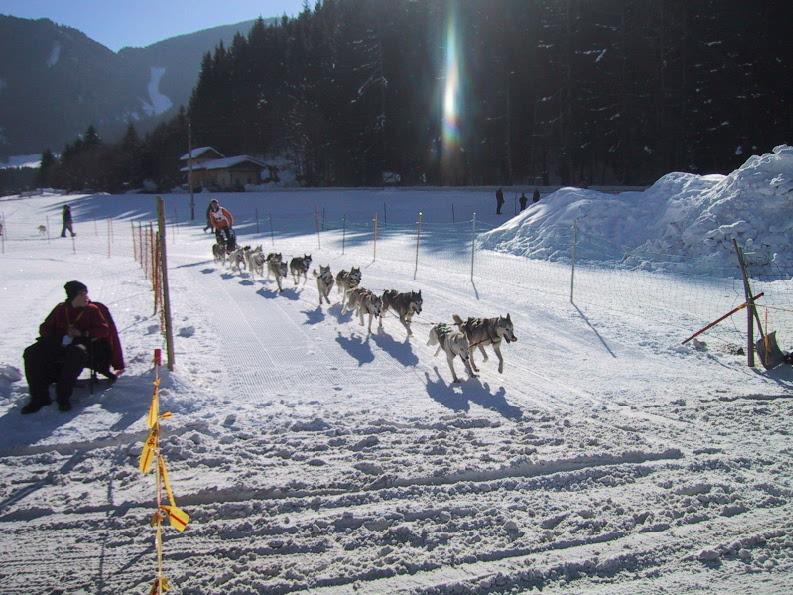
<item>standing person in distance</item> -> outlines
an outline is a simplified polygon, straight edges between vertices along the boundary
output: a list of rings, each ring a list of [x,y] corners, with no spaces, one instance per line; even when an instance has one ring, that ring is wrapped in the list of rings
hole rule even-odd
[[[535,203],[539,202],[540,198],[540,193],[538,189],[536,188],[535,188],[532,199],[533,203]]]
[[[220,245],[225,246],[227,251],[233,250],[236,245],[235,238],[235,234],[233,230],[233,216],[228,210],[220,205],[217,199],[212,199],[209,205],[209,220],[215,233],[216,240]]]
[[[67,204],[63,206],[62,217],[63,223],[61,237],[66,237],[66,231],[68,230],[73,238],[76,234],[73,230],[73,221],[70,206]]]
[[[519,200],[520,206],[520,210],[522,211],[526,208],[527,200],[528,200],[525,194],[525,192],[522,192],[520,197]]]
[[[501,214],[501,210],[504,203],[504,198],[502,188],[500,188],[496,191],[496,195],[497,207],[496,214]]]

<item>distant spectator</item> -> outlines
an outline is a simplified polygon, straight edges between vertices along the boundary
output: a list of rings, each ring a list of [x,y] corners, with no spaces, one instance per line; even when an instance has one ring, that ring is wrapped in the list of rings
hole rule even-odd
[[[66,237],[66,231],[68,230],[73,238],[76,235],[72,228],[73,223],[71,210],[69,205],[67,203],[63,208],[62,216],[63,224],[62,230],[61,237]]]
[[[535,188],[532,199],[533,203],[535,203],[539,202],[540,198],[540,193],[538,189],[536,188]]]
[[[505,201],[504,200],[503,192],[501,188],[499,188],[496,193],[497,209],[496,214],[501,214],[501,210],[503,205]]]
[[[528,200],[525,194],[525,192],[522,192],[520,198],[519,197],[520,209],[521,211],[525,209],[526,208],[527,200]]]

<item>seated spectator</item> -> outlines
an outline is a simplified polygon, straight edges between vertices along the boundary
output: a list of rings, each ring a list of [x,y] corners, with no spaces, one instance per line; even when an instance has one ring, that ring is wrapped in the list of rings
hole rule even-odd
[[[39,337],[36,342],[25,349],[24,356],[25,371],[30,393],[30,402],[21,409],[22,414],[33,413],[52,402],[49,393],[49,384],[56,383],[56,398],[60,411],[71,410],[70,398],[76,381],[83,369],[92,365],[95,353],[107,352],[101,358],[123,367],[120,345],[113,323],[108,321],[101,307],[89,300],[87,287],[82,282],[72,280],[64,285],[67,300],[54,308],[39,328]],[[104,368],[103,372],[108,371],[108,364],[100,363],[93,369]]]

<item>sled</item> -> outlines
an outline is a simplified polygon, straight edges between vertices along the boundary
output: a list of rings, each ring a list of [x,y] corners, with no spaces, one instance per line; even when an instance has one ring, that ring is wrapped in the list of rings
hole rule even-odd
[[[769,370],[772,369],[785,361],[785,356],[778,346],[775,335],[775,330],[759,340],[755,342],[755,348],[765,369]]]

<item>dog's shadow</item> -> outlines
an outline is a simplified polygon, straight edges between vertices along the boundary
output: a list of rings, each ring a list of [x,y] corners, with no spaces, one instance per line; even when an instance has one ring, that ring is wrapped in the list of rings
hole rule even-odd
[[[342,312],[342,308],[340,302],[332,305],[328,308],[328,312],[334,316],[339,323],[345,323],[351,321],[353,317],[353,310],[347,310],[347,312]]]
[[[350,354],[353,358],[357,360],[359,366],[372,362],[375,358],[368,340],[354,334],[348,338],[341,335],[338,331],[336,340],[342,348]]]
[[[304,324],[308,325],[312,325],[317,324],[321,322],[325,319],[325,315],[320,304],[313,310],[303,310],[300,312],[306,315],[307,319]]]
[[[379,347],[385,351],[405,367],[415,367],[418,363],[418,357],[413,352],[412,347],[407,336],[403,342],[398,342],[390,335],[379,329],[377,333],[371,335],[373,340]]]
[[[523,418],[523,412],[519,407],[509,404],[505,397],[507,390],[502,386],[493,394],[488,383],[482,383],[478,377],[467,379],[460,383],[447,384],[441,376],[437,366],[433,367],[438,380],[433,380],[427,372],[425,372],[427,393],[433,400],[454,411],[469,411],[471,403],[493,410],[509,419],[517,420]]]
[[[285,287],[281,293],[282,296],[292,301],[296,301],[300,299],[300,294],[295,287]]]
[[[221,278],[225,280],[228,280],[236,278],[236,277],[233,273],[227,272],[225,272],[221,274]]]
[[[266,287],[261,287],[255,292],[259,295],[265,298],[270,299],[274,299],[278,297],[280,293],[276,290],[273,290]]]
[[[239,284],[245,286],[251,286],[255,284],[256,283],[252,280],[246,278],[239,280]]]

